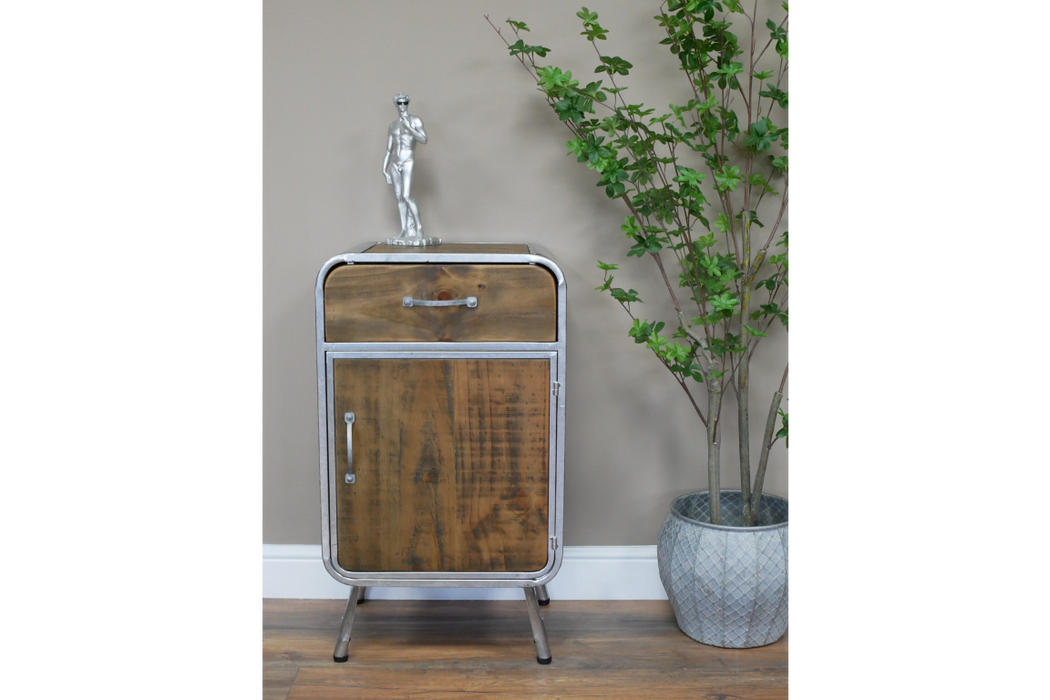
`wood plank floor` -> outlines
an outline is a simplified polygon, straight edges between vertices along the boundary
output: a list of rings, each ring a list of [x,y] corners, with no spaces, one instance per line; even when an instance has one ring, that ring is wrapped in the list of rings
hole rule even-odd
[[[554,661],[549,665],[537,665],[525,601],[368,601],[357,609],[347,663],[334,664],[332,654],[344,605],[343,601],[270,599],[264,601],[263,664],[263,695],[266,700],[425,698],[439,700],[464,697],[505,698],[678,698],[780,700],[788,697],[788,636],[770,646],[748,650],[725,650],[696,643],[679,631],[667,601],[557,601],[542,609]]]

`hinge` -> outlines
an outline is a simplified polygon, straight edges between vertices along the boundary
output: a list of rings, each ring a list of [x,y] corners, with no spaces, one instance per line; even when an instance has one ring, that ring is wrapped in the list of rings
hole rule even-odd
[[[554,383],[553,381],[553,387],[552,391],[554,396],[559,396],[560,394],[560,386],[561,386],[560,382],[555,381]]]
[[[558,538],[555,536],[551,536],[553,537],[550,537],[551,546],[553,550],[556,550],[558,545]]]

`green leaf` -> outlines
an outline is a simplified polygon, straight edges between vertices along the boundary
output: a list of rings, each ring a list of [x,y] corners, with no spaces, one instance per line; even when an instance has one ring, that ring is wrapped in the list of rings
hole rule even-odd
[[[626,291],[621,288],[612,288],[610,291],[614,299],[623,303],[641,302],[640,298],[638,298],[636,290],[632,289]]]
[[[759,91],[759,95],[763,97],[767,97],[776,101],[781,108],[786,109],[788,108],[788,93],[778,88],[772,83],[767,83],[768,90]]]
[[[587,160],[586,144],[575,138],[566,142],[566,146],[569,150],[568,155],[577,155],[579,163]]]
[[[749,175],[747,180],[749,185],[762,187],[766,191],[775,194],[780,194],[770,187],[766,181],[763,175],[756,173]]]
[[[765,289],[771,292],[775,291],[777,282],[777,275],[772,276],[755,284],[755,289]],[[761,312],[754,312],[750,315],[752,319],[757,319],[761,314]]]
[[[748,217],[750,224],[756,225],[760,228],[764,228],[764,226],[757,216],[757,212],[754,210],[750,210],[748,213]],[[734,219],[739,221],[743,224],[743,209],[735,215]]]
[[[740,168],[736,166],[725,166],[722,170],[715,173],[716,186],[719,191],[734,191],[741,181],[740,172]]]
[[[719,213],[716,218],[715,225],[716,229],[721,233],[728,233],[731,229],[730,222],[727,216],[723,213]]]
[[[540,46],[530,46],[525,44],[523,40],[520,39],[508,48],[511,56],[518,54],[534,54],[542,57],[546,56],[550,49]]]
[[[634,338],[637,344],[646,343],[653,332],[653,327],[648,321],[640,319],[635,319],[632,327],[628,332],[629,337]]]
[[[577,87],[578,81],[572,79],[571,71],[562,72],[560,68],[551,66],[537,69],[538,83],[546,93],[552,97],[558,98],[570,94],[571,90]]]
[[[592,13],[585,7],[575,15],[583,20],[584,31],[581,35],[586,36],[589,41],[600,40],[605,40],[607,31],[599,25],[597,21],[598,17],[597,13]]]
[[[601,80],[590,83],[585,87],[580,90],[595,100],[603,103],[607,98],[606,93],[600,90],[602,84]]]
[[[745,145],[752,147],[755,152],[762,152],[770,149],[775,139],[774,133],[771,131],[772,123],[768,119],[763,117],[749,126],[748,134],[745,140]]]
[[[699,236],[694,241],[694,246],[697,246],[700,252],[714,246],[716,241],[714,232],[704,236]]]
[[[632,64],[618,57],[611,57],[601,56],[602,65],[596,68],[594,72],[597,73],[605,72],[611,75],[616,74],[626,76],[629,74],[629,69],[634,68]]]
[[[716,310],[722,312],[732,312],[732,309],[739,304],[738,300],[727,293],[724,293],[719,295],[710,297],[709,301]]]
[[[760,332],[748,325],[742,323],[742,328],[748,332],[751,335],[755,337],[768,337],[766,333]]]
[[[619,228],[626,233],[628,239],[637,238],[639,233],[641,233],[642,229],[636,225],[636,221],[634,216],[625,217],[625,223]]]
[[[589,11],[587,7],[582,7],[581,11],[576,13],[576,16],[582,19],[585,23],[597,21],[598,17],[597,13],[593,13]]]
[[[581,35],[586,37],[589,41],[602,40],[606,40],[608,31],[603,28],[595,21],[585,21],[583,22],[584,30]],[[576,14],[581,17],[581,12]],[[594,18],[598,16],[593,13]]]
[[[678,170],[680,174],[673,179],[676,182],[686,183],[691,186],[696,187],[701,180],[705,179],[705,175],[687,167],[680,166]]]
[[[777,438],[785,437],[785,447],[788,447],[788,413],[778,409],[778,413],[782,419],[782,427],[776,434]]]
[[[784,173],[788,171],[788,157],[787,155],[777,158],[770,157],[771,163],[775,171],[779,173]]]
[[[588,97],[580,95],[571,95],[563,99],[556,101],[553,106],[560,119],[564,121],[569,121],[575,124],[579,124],[586,113],[594,113],[593,104],[593,100]]]
[[[726,79],[731,78],[743,72],[743,64],[739,62],[727,62],[718,69],[712,72],[713,75],[719,75]]]
[[[608,264],[601,261],[598,261],[597,267],[604,271],[619,270],[618,265],[614,264]]]
[[[516,30],[523,31],[530,31],[524,22],[518,22],[511,19],[507,19],[506,23]]]

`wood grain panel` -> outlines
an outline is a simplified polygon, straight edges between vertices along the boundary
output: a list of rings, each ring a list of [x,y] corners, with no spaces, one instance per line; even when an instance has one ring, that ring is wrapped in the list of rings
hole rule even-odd
[[[285,700],[287,697],[298,671],[298,667],[285,664],[264,663],[262,700]]]
[[[668,601],[561,601],[555,597],[543,613],[554,659],[550,666],[538,666],[524,601],[412,601],[372,600],[357,610],[347,664],[333,664],[331,654],[345,601],[313,600],[264,600],[263,670],[293,668],[299,672],[290,686],[272,671],[273,696],[290,689],[289,698],[500,697],[678,698],[782,700],[788,696],[788,636],[769,646],[753,649],[722,649],[695,642],[679,631]]]
[[[382,359],[337,359],[333,361],[337,502],[338,562],[347,571],[529,572],[541,569],[547,562],[550,387],[550,365],[548,359]],[[346,470],[346,412],[354,412],[353,439],[356,483],[348,485],[342,480]]]
[[[525,264],[356,264],[334,267],[325,282],[325,337],[328,342],[491,341],[553,342],[557,340],[557,300],[555,279],[545,267]],[[423,300],[455,300],[475,296],[478,301],[477,307],[404,307],[402,299],[407,296]]]
[[[725,674],[692,669],[613,671],[562,671],[554,675],[544,669],[476,671],[468,674],[455,670],[411,669],[356,669],[344,668],[301,668],[287,700],[342,700],[349,697],[389,700],[412,697],[434,700],[482,696],[489,699],[506,699],[552,697],[567,700],[579,698],[637,700],[641,698],[701,698],[711,700],[738,698],[750,700],[784,700],[787,696],[786,683],[772,685],[765,674],[742,672],[728,679]]]
[[[472,254],[531,254],[527,244],[483,243],[444,243],[434,246],[416,247],[396,246],[378,243],[364,252],[371,254]]]

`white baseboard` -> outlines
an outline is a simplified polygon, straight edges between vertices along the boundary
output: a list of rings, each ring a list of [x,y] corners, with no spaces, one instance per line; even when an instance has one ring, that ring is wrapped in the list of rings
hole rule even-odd
[[[657,568],[656,545],[646,546],[593,546],[565,547],[563,564],[559,572],[547,587],[552,599],[581,600],[666,599]],[[334,580],[323,566],[320,545],[289,545],[263,544],[263,598],[346,599],[349,587]],[[517,588],[425,588],[389,587],[368,589],[367,596],[374,599],[459,599],[520,600],[523,594]]]

